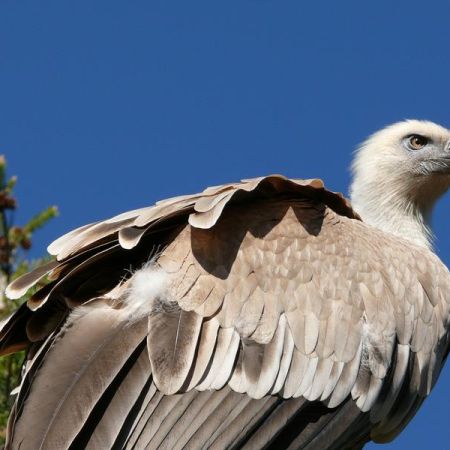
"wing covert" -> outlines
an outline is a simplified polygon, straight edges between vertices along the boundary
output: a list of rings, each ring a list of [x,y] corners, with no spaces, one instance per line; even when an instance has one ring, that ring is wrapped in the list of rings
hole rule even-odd
[[[49,345],[40,347],[39,361],[23,380],[24,388],[44,374],[58,374],[50,365],[59,363],[56,349],[69,341],[70,332],[62,323],[75,323],[86,314],[96,315],[94,298],[100,298],[110,320],[118,320],[115,311],[123,315],[120,332],[138,326],[137,337],[146,336],[147,356],[140,349],[129,376],[123,373],[123,382],[110,381],[118,390],[111,411],[123,392],[133,391],[133,399],[142,396],[140,408],[123,405],[122,410],[140,411],[131,422],[111,413],[111,420],[125,424],[134,423],[128,438],[135,443],[158,437],[155,425],[146,425],[156,411],[167,415],[173,402],[181,418],[188,404],[222,398],[245,416],[256,418],[256,409],[265,417],[291,417],[292,411],[322,402],[321,416],[355,403],[352,418],[361,423],[361,436],[370,432],[379,441],[391,439],[409,420],[434,384],[449,346],[446,328],[450,308],[445,293],[450,290],[449,272],[432,253],[363,224],[342,196],[326,191],[319,180],[289,180],[279,175],[206,189],[202,194],[178,197],[75,230],[48,247],[58,260],[11,284],[9,294],[17,296],[48,273],[52,283],[31,298],[28,311],[24,308],[4,325],[2,337],[5,350],[26,345],[26,333],[15,330],[26,323],[29,341],[39,348],[46,338]],[[92,421],[89,417],[110,389],[105,385],[83,412],[76,439],[90,440],[82,434]],[[23,390],[15,421],[33,413],[38,397]],[[109,433],[106,418],[93,433],[92,442]],[[154,272],[165,274],[164,289],[153,288]],[[223,430],[201,440],[226,439]],[[230,429],[236,426],[237,414],[229,418]],[[143,332],[142,321],[148,315],[148,329]],[[180,441],[187,442],[195,437],[184,434]],[[175,416],[170,417],[175,428],[180,427]],[[108,340],[111,334],[105,329],[103,339]],[[149,371],[147,380],[141,367]],[[75,345],[87,346],[85,340]]]

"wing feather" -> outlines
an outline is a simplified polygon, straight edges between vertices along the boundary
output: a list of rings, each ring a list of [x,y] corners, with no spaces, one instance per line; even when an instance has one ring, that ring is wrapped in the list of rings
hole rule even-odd
[[[293,355],[294,349],[294,342],[291,333],[287,325],[285,329],[283,345],[283,349],[280,361],[278,374],[272,390],[270,394],[278,394],[282,390],[286,380],[291,363]]]
[[[32,342],[37,351],[29,363],[10,428],[11,440],[31,449],[25,435],[30,423],[43,445],[56,446],[89,439],[94,448],[99,442],[136,448],[158,446],[163,448],[239,446],[287,441],[290,421],[299,418],[300,411],[317,411],[316,423],[308,415],[299,442],[325,442],[334,427],[355,425],[360,444],[372,429],[374,439],[389,439],[407,423],[435,382],[447,352],[446,328],[450,305],[444,294],[450,287],[449,273],[434,255],[363,224],[342,196],[326,191],[319,180],[291,180],[275,175],[207,189],[201,194],[178,197],[75,230],[54,242],[49,249],[59,260],[15,282],[8,292],[17,297],[49,273],[54,283],[35,294],[29,306],[5,323],[0,334],[2,349],[14,349]],[[157,269],[171,276],[168,290],[134,312],[135,317],[149,316],[131,325],[124,311],[139,301],[128,288],[150,254]],[[145,339],[147,346],[131,368],[131,356]],[[49,398],[43,398],[41,389],[50,379],[55,387]],[[50,318],[51,307],[65,302],[60,316]],[[338,411],[354,408],[347,422]],[[102,406],[105,416],[94,420],[94,412]],[[94,282],[99,274],[109,279],[100,286]],[[35,414],[44,401],[44,414]],[[71,307],[75,311],[61,324]],[[123,379],[117,374],[128,368]],[[110,296],[94,301],[98,295]]]
[[[15,280],[6,288],[5,295],[11,299],[18,299],[22,297],[28,290],[31,287],[48,274],[55,268],[60,264],[56,261],[52,261],[40,266],[36,269],[30,272],[23,275]]]
[[[227,391],[223,390],[219,392],[219,395],[215,395],[216,391],[211,390],[198,393],[194,400],[181,418],[177,422],[174,427],[170,437],[166,437],[164,444],[169,443],[171,444],[173,449],[184,449],[192,436],[204,422],[210,411],[214,411],[223,402],[226,397]]]
[[[36,448],[37,443],[44,447],[55,448],[66,447],[76,436],[83,423],[87,419],[93,405],[100,397],[117,372],[146,335],[146,324],[142,321],[125,331],[118,320],[120,316],[113,313],[112,309],[99,302],[87,313],[64,329],[48,351],[43,364],[34,377],[29,399],[25,401],[22,414],[30,418],[27,422],[19,421],[16,425],[14,434],[18,442],[22,441],[29,432],[29,426],[33,426],[33,442],[25,440],[24,448]],[[73,400],[80,398],[84,399],[77,409],[72,407]],[[51,379],[51,389],[45,389]]]
[[[157,417],[154,413],[159,403],[163,399],[163,394],[157,390],[156,386],[152,383],[149,390],[146,395],[141,408],[136,417],[135,423],[134,423],[126,444],[126,449],[136,448],[137,443],[145,429],[150,420],[153,414],[156,418]]]
[[[231,328],[223,329],[225,328],[219,328],[217,333],[216,344],[212,359],[210,363],[210,366],[205,373],[204,377],[196,387],[199,390],[204,390],[209,389],[211,384],[213,383],[217,376],[220,372],[222,365],[227,356],[228,350],[232,342],[234,334],[234,330]]]
[[[102,448],[112,448],[121,434],[121,430],[126,426],[126,421],[132,409],[145,386],[151,378],[151,371],[149,359],[145,346],[140,346],[140,356],[126,374],[119,374],[118,387],[114,386],[112,395],[112,399],[107,398],[108,404],[101,418],[95,426],[95,430],[90,436],[89,440],[84,448],[90,448],[95,449]],[[91,427],[85,425],[85,427],[91,431]],[[77,441],[78,446],[81,441]]]
[[[192,365],[195,352],[201,328],[202,318],[197,314],[191,311],[184,311],[178,308],[174,308],[174,310],[154,313],[150,314],[148,320],[148,348],[154,381],[158,388],[160,390],[167,395],[177,392],[185,382]]]

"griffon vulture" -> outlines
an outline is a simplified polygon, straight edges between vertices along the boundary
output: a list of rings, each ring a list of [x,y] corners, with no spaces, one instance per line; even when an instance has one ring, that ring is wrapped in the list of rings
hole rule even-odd
[[[57,259],[14,281],[7,290],[9,298],[18,298],[47,275],[50,280],[2,326],[0,351],[4,354],[24,348],[28,350],[21,383],[9,422],[8,448],[21,450],[78,448],[99,449],[190,449],[209,448],[332,449],[361,448],[369,441],[390,442],[407,425],[433,387],[449,351],[450,272],[432,251],[429,223],[434,203],[450,186],[450,131],[430,122],[406,121],[377,132],[360,147],[354,159],[350,202],[325,188],[320,180],[289,179],[276,175],[208,188],[199,194],[177,197],[74,230],[50,244],[49,251]]]

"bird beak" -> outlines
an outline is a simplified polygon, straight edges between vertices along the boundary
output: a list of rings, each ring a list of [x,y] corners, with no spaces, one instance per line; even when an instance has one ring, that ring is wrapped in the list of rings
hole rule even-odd
[[[450,157],[450,138],[447,142],[447,144],[445,146],[445,152],[448,157]]]
[[[450,140],[446,143],[445,148],[444,160],[445,159],[449,161],[450,161]]]
[[[443,158],[445,162],[446,166],[446,172],[450,174],[450,140],[449,140],[446,145],[445,148],[445,153]]]

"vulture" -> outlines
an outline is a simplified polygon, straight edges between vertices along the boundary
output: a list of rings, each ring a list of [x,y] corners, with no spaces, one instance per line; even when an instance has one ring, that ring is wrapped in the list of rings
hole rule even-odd
[[[450,186],[450,131],[429,121],[403,121],[373,134],[355,153],[349,202],[340,194],[327,190],[320,179],[289,179],[278,174],[208,188],[198,194],[180,196],[79,228],[54,241],[47,250],[57,258],[11,282],[6,293],[11,298],[19,298],[32,288],[32,297],[1,325],[1,354],[27,349],[22,376],[8,424],[7,449],[53,449],[360,449],[370,440],[381,443],[393,440],[413,417],[434,386],[449,352],[450,273],[433,251],[430,223],[433,206]]]

